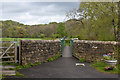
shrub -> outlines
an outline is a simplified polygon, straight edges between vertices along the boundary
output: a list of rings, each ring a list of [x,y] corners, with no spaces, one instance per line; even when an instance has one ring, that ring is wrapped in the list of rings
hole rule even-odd
[[[57,59],[59,57],[58,54],[56,54],[55,59]]]
[[[44,34],[40,34],[40,38],[44,38],[46,36]]]
[[[51,62],[55,59],[52,58],[49,58],[48,61]]]
[[[51,37],[54,38],[59,38],[59,34],[52,34]]]

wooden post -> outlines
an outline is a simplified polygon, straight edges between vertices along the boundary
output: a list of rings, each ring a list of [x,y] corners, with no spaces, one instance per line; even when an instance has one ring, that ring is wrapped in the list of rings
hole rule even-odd
[[[17,63],[17,39],[15,39],[15,63]]]
[[[22,42],[20,39],[19,44],[19,62],[20,66],[22,63],[21,54],[22,56],[21,52],[21,48]]]

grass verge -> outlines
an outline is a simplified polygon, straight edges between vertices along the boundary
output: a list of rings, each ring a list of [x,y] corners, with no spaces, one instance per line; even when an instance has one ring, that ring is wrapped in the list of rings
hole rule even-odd
[[[107,73],[120,74],[120,70],[119,67],[120,69],[120,64],[118,64],[115,66],[117,67],[112,70],[107,70],[107,71],[103,68],[111,65],[108,65],[103,62],[96,62],[92,64],[91,67],[94,67],[97,71]]]

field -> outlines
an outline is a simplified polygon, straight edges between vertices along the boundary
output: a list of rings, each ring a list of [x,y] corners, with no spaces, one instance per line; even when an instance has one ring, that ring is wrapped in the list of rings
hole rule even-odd
[[[25,40],[56,40],[52,38],[0,38],[0,41],[15,41],[13,40],[17,39],[18,43],[19,46],[19,41],[24,39]]]

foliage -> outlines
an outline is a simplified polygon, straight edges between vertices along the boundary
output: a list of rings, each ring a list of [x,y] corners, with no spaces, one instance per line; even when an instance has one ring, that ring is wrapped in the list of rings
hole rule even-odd
[[[57,29],[57,34],[61,35],[59,36],[62,37],[66,36],[65,25],[64,23],[59,23]]]
[[[52,58],[49,58],[48,61],[51,62],[55,59]]]
[[[104,64],[106,63],[100,62],[96,62],[91,65],[91,66],[95,68],[97,70],[101,72],[110,73],[116,74],[120,74],[120,68],[119,70],[120,64],[118,64],[115,66],[117,67],[112,70],[107,70],[107,71],[103,68],[106,67],[111,66],[109,65]]]
[[[15,41],[13,40],[17,39],[18,43],[19,46],[19,41],[23,39],[26,40],[54,40],[54,38],[0,38],[0,40],[5,41]]]
[[[80,57],[79,62],[85,62],[85,59],[81,58]]]
[[[44,61],[46,63],[49,61]]]
[[[54,58],[55,61],[58,57],[59,58],[58,54],[56,54]]]
[[[52,33],[51,38],[59,38],[60,37],[59,34],[53,34]]]
[[[9,68],[9,70],[16,70],[13,68]]]
[[[114,2],[115,3],[105,2],[81,2],[80,5],[79,10],[73,10],[69,12],[68,11],[67,17],[71,19],[74,19],[74,24],[73,22],[72,24],[71,22],[71,26],[74,25],[77,25],[76,21],[75,21],[75,17],[79,25],[82,27],[77,27],[76,29],[76,26],[74,27],[75,29],[73,30],[77,31],[78,28],[79,32],[78,32],[81,39],[98,40],[103,40],[101,41],[105,40],[103,41],[110,40],[115,40],[116,36],[118,20],[118,3]],[[74,33],[71,29],[71,33],[69,28],[69,33],[73,35]],[[76,15],[78,17],[76,18]],[[77,20],[77,19],[78,18],[80,19]],[[71,28],[73,29],[72,27]]]
[[[40,38],[44,38],[46,36],[44,34],[40,34]]]
[[[49,62],[53,62],[52,61],[57,59],[58,58],[59,58],[58,54],[56,54],[55,57],[52,57],[48,59]]]
[[[16,73],[15,77],[16,76],[24,76],[24,74],[20,74],[17,70]]]
[[[105,60],[116,60],[115,57],[115,53],[117,52],[112,52],[114,53],[109,53],[106,55],[105,53],[103,56]]]
[[[28,68],[36,65],[40,65],[41,63],[42,62],[38,62],[33,64],[31,63],[29,63],[25,65],[21,65],[13,63],[2,63],[2,65],[12,65],[16,66],[16,70],[21,69]]]
[[[110,60],[112,58],[109,56],[104,56],[105,61],[106,60]]]
[[[12,38],[14,37],[35,38],[39,38],[41,34],[43,34],[45,35],[41,37],[45,37],[50,38],[50,37],[54,39],[59,37],[60,38],[65,36],[71,38],[75,37],[84,40],[91,40],[108,41],[115,41],[116,39],[117,34],[118,30],[118,3],[114,2],[115,3],[107,2],[81,2],[78,10],[76,9],[70,10],[66,16],[69,16],[69,20],[63,23],[60,23],[52,22],[48,24],[30,25],[26,25],[19,23],[15,21],[8,20],[6,21],[0,21],[1,22],[2,22],[2,27],[0,30],[2,30],[2,37],[8,37]]]
[[[68,46],[70,46],[70,40],[68,39],[65,40],[65,45]]]

